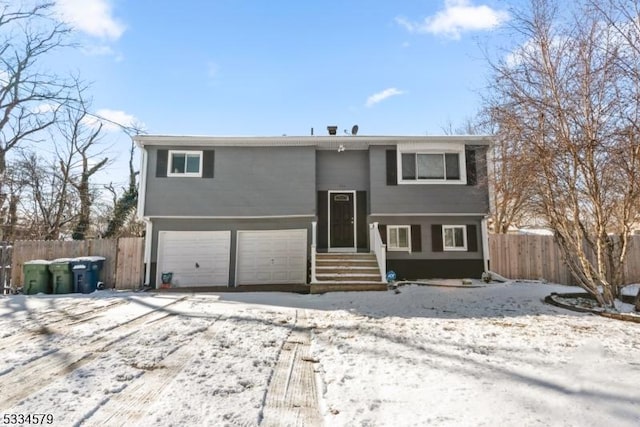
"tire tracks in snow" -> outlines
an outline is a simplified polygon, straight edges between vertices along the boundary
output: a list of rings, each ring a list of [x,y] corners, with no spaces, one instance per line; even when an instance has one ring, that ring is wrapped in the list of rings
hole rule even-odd
[[[130,337],[140,331],[146,325],[165,321],[175,314],[165,309],[186,300],[185,296],[162,306],[154,308],[125,322],[103,329],[99,336],[85,343],[79,343],[74,347],[62,349],[53,350],[3,373],[0,377],[0,397],[0,411],[5,411],[31,395],[93,360],[116,344]],[[104,344],[104,336],[113,332],[114,330],[123,331],[120,335]]]
[[[97,314],[107,311],[126,302],[124,299],[107,305],[86,310],[81,311],[77,313],[71,312],[65,309],[61,310],[62,314],[55,318],[46,320],[46,316],[37,320],[45,324],[36,330],[28,329],[4,338],[0,338],[0,351],[10,348],[29,340],[40,339],[44,335],[52,334],[74,325],[83,323],[102,317]],[[48,312],[60,313],[60,311],[50,311]]]
[[[310,343],[311,335],[307,325],[307,319],[305,310],[296,310],[296,323],[289,336],[283,344],[266,393],[260,422],[260,426],[322,426],[322,418],[320,414],[318,399],[318,391],[313,364],[314,360],[310,355]]]
[[[75,425],[85,426],[124,425],[134,425],[147,415],[148,405],[156,400],[197,354],[194,350],[214,340],[222,330],[226,320],[219,320],[223,316],[218,315],[211,324],[201,331],[195,333],[190,341],[182,343],[157,364],[159,365],[137,377],[119,393],[105,399],[96,407],[89,411],[83,420]]]

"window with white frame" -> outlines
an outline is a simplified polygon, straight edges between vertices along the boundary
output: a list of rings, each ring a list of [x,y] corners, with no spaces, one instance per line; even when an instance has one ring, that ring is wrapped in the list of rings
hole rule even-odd
[[[461,160],[463,156],[457,152],[443,152],[423,153],[419,152],[409,153],[403,152],[401,155],[401,173],[402,181],[409,182],[429,181],[433,182],[444,181],[461,182]]]
[[[168,154],[168,167],[167,176],[196,177],[202,177],[202,151],[175,151],[171,150]]]
[[[466,226],[462,225],[442,225],[443,241],[443,249],[446,251],[466,251],[467,247]]]
[[[387,250],[392,251],[406,251],[411,252],[411,241],[410,226],[406,225],[387,225]]]

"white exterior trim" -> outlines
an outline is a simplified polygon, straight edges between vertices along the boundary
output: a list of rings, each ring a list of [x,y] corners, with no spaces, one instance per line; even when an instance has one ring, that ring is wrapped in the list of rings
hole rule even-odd
[[[144,254],[145,272],[144,285],[149,285],[151,278],[151,256],[152,250],[153,228],[153,223],[149,220],[145,218],[144,220],[145,226],[145,239]]]
[[[386,227],[387,238],[387,242],[386,246],[388,251],[401,252],[405,252],[412,253],[411,236],[411,225],[403,225],[387,224]],[[391,240],[390,233],[393,228],[397,230],[402,229],[407,229],[407,241],[408,245],[406,248],[400,247],[394,247],[390,245]]]
[[[481,213],[372,213],[368,215],[371,217],[385,216],[390,217],[436,217],[455,217],[459,216],[464,217],[484,217],[488,214],[485,212]]]
[[[467,185],[465,149],[465,144],[460,142],[444,143],[433,142],[429,143],[421,143],[415,142],[413,143],[400,143],[397,145],[396,166],[397,185],[430,185],[434,184],[443,185]],[[447,180],[446,178],[440,179],[410,179],[406,180],[402,178],[402,154],[443,154],[450,154],[458,154],[458,163],[460,178]]]
[[[481,231],[482,247],[483,255],[484,271],[489,273],[489,258],[490,256],[489,251],[488,228],[487,222],[489,218],[485,217],[481,221]]]
[[[356,190],[329,190],[327,193],[327,232],[327,252],[357,252],[357,209]],[[341,247],[331,248],[331,194],[337,193],[349,193],[353,195],[352,204],[353,202],[353,248],[347,247]]]
[[[189,215],[183,216],[178,215],[172,216],[171,215],[165,216],[161,215],[157,216],[148,216],[144,218],[151,219],[212,219],[219,220],[237,219],[241,220],[246,219],[277,219],[316,218],[316,215],[308,214],[301,214],[299,215],[275,215],[253,216],[187,216]],[[480,215],[486,215],[485,213]]]
[[[442,244],[444,252],[465,252],[468,250],[467,233],[467,225],[452,225],[448,224],[446,225],[442,225]],[[455,229],[457,228],[462,228],[463,230],[462,237],[463,235],[463,247],[447,247],[446,244],[445,231],[448,229]]]
[[[202,177],[203,169],[203,150],[168,150],[167,169],[167,177]],[[173,165],[173,154],[181,154],[185,155],[185,172],[181,173],[172,172],[171,168]],[[198,155],[199,159],[199,169],[197,173],[193,172],[186,172],[187,162],[186,157],[189,155]]]
[[[157,145],[178,147],[183,146],[307,146],[324,147],[328,149],[337,148],[339,144],[344,144],[346,149],[364,147],[375,145],[396,145],[400,143],[443,143],[447,145],[451,143],[458,143],[474,145],[491,145],[492,135],[454,135],[432,136],[368,136],[364,135],[308,136],[200,136],[178,135],[137,135],[133,137],[135,143],[140,147]]]
[[[141,159],[141,168],[139,186],[139,191],[137,205],[137,218],[144,220],[144,214],[146,194],[147,173],[148,165],[148,154],[147,150],[143,147],[141,147],[142,152]]]

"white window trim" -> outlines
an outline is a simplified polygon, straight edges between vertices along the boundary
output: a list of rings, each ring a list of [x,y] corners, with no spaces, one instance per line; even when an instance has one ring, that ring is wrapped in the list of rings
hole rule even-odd
[[[202,177],[203,165],[203,151],[189,150],[168,150],[167,173],[167,177]],[[172,160],[174,154],[195,155],[199,155],[199,172],[195,173],[177,173],[171,172],[172,166]],[[186,163],[185,168],[186,170]]]
[[[443,251],[467,251],[468,246],[467,241],[467,229],[466,225],[442,225],[442,233]],[[463,237],[463,247],[456,247],[446,246],[445,230],[450,229],[455,229],[460,227],[463,231],[462,235]]]
[[[416,143],[414,144],[399,144],[397,147],[397,176],[398,184],[405,185],[439,184],[443,185],[467,185],[465,148],[465,144],[430,144],[428,145]],[[402,154],[458,154],[460,175],[459,179],[429,179],[402,179]]]
[[[392,251],[407,252],[411,253],[412,250],[411,245],[411,225],[387,225],[387,241],[386,239],[387,245],[387,251]],[[395,229],[396,230],[403,229],[407,229],[407,241],[408,247],[393,247],[390,245],[391,239],[390,240],[391,231]]]

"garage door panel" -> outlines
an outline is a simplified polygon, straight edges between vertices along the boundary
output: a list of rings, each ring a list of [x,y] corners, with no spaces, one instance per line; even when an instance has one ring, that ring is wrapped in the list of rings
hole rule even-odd
[[[303,229],[293,230],[243,231],[238,231],[237,254],[237,281],[238,285],[261,284],[306,284],[307,252],[307,230]]]
[[[177,287],[184,286],[197,286],[228,285],[230,254],[230,231],[193,232],[187,231],[161,231],[159,235],[158,256],[158,282],[160,282],[160,273],[165,272],[173,272],[172,285]]]

